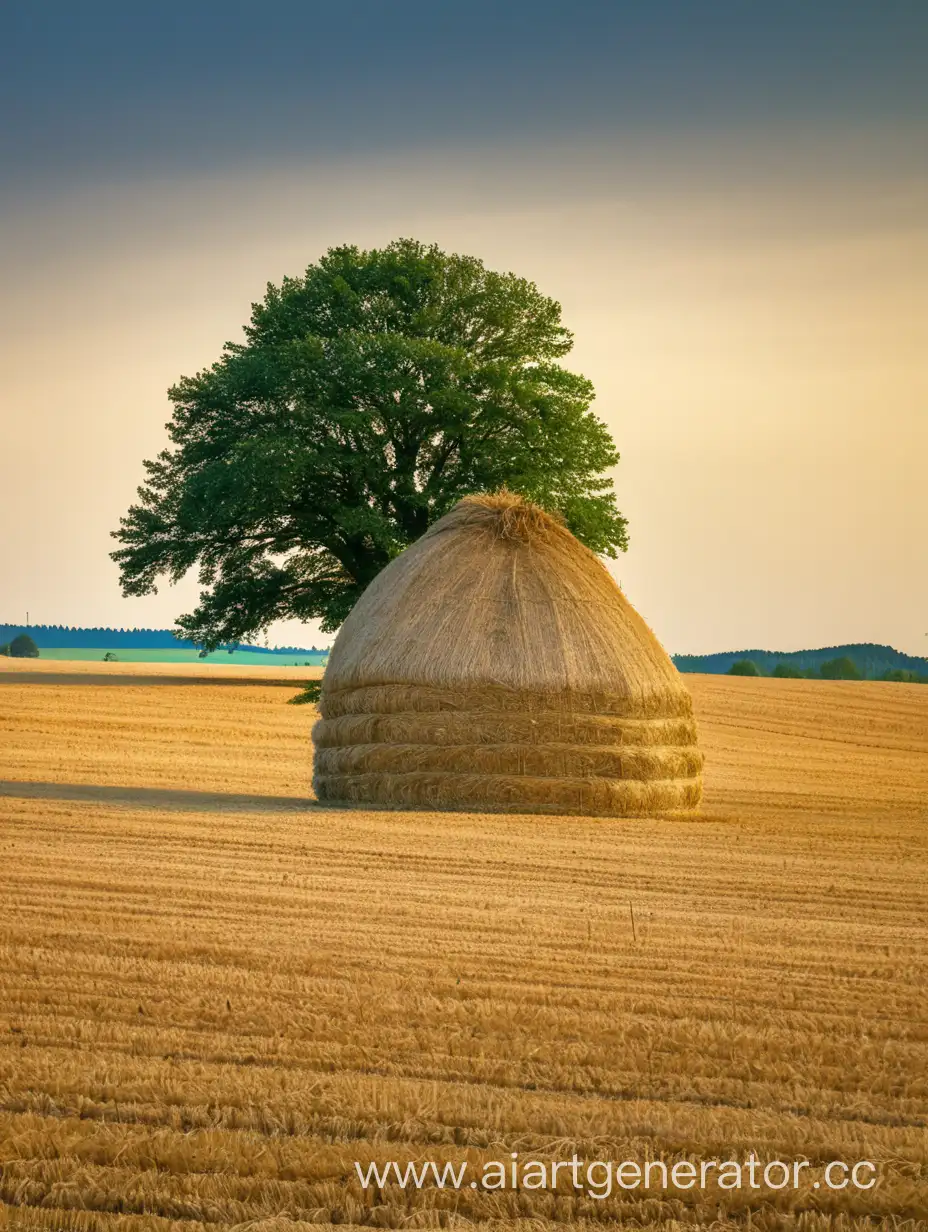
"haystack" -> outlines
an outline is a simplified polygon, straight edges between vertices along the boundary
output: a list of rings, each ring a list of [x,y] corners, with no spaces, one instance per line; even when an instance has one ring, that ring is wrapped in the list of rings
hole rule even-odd
[[[405,552],[389,564],[364,593],[338,634],[324,675],[319,720],[314,729],[314,786],[318,800],[382,807],[609,815],[627,816],[692,809],[700,802],[702,755],[698,749],[690,696],[664,650],[599,560],[553,517],[513,494],[466,497]]]

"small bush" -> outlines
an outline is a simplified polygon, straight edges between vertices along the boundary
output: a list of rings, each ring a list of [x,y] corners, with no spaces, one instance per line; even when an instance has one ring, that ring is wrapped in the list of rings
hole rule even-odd
[[[103,657],[103,662],[114,662],[118,661],[116,654],[112,652],[106,652]]]
[[[753,660],[747,659],[736,661],[731,667],[727,674],[737,676],[759,676],[760,672],[756,664]]]
[[[928,684],[928,676],[916,672],[908,669],[889,669],[881,677],[882,681],[887,681],[903,683],[909,683]],[[0,648],[0,653],[2,653],[2,648]]]
[[[304,686],[303,691],[290,699],[288,704],[300,705],[307,704],[317,704],[321,696],[322,680],[308,681]]]
[[[11,657],[24,658],[39,658],[39,649],[33,639],[27,633],[22,633],[13,639],[9,645],[9,653]]]
[[[850,657],[844,656],[830,660],[821,665],[820,671],[823,679],[834,680],[859,680],[863,678],[861,671]]]

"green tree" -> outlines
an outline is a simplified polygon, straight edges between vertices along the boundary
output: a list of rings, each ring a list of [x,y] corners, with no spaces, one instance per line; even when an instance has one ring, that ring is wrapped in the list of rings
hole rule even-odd
[[[745,659],[734,662],[729,669],[727,674],[738,676],[759,676],[760,672],[755,662],[749,659]]]
[[[805,677],[805,673],[800,669],[786,662],[779,662],[774,669],[772,675],[778,678],[801,679]]]
[[[189,637],[208,650],[253,635],[278,617],[319,618],[327,632],[337,628],[376,573],[464,495],[505,486],[561,514],[572,531],[594,551],[611,557],[626,547],[626,521],[618,510],[608,471],[619,459],[607,428],[591,411],[592,384],[555,362],[570,351],[573,337],[561,322],[560,306],[523,278],[489,271],[479,260],[402,239],[381,250],[333,248],[301,277],[268,286],[264,301],[254,306],[243,344],[227,343],[219,361],[168,391],[175,410],[168,426],[172,447],[145,464],[148,479],[115,535],[122,545],[115,553],[125,595],[150,594],[161,575],[174,582],[196,565],[203,588],[197,609],[176,621]]]
[[[822,663],[820,673],[823,679],[836,680],[861,680],[863,675],[853,660],[847,656],[842,656]]]
[[[9,653],[11,657],[24,658],[39,658],[39,649],[31,636],[26,633],[21,633],[11,641],[9,645]]]

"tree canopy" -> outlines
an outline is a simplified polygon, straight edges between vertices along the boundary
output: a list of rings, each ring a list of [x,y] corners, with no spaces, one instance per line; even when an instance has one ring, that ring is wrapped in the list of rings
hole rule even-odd
[[[9,643],[9,657],[31,658],[35,658],[39,657],[39,649],[33,638],[28,633],[22,632]]]
[[[727,674],[738,676],[759,676],[760,672],[756,664],[752,659],[743,659],[733,663],[729,669]]]
[[[607,473],[619,457],[607,427],[591,412],[592,383],[557,363],[573,346],[558,304],[521,277],[489,271],[481,261],[402,239],[380,250],[334,247],[300,278],[286,278],[253,307],[244,343],[227,343],[218,362],[168,390],[174,409],[168,428],[171,446],[145,465],[147,480],[115,535],[124,595],[151,594],[162,575],[175,582],[196,566],[203,589],[197,610],[176,620],[187,635],[208,649],[252,635],[279,618],[319,619],[327,632],[336,629],[377,572],[465,494],[507,487],[562,515],[570,529],[595,552],[613,557],[626,547],[626,528]]]
[[[863,676],[853,659],[848,656],[841,656],[821,664],[820,673],[824,679],[835,680],[861,680]]]
[[[784,662],[779,662],[776,666],[772,674],[775,678],[798,679],[802,679],[806,677],[807,673],[792,664]]]

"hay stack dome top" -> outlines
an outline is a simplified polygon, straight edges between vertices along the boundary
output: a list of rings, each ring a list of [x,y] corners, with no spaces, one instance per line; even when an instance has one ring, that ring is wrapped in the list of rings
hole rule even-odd
[[[665,652],[599,560],[553,516],[511,493],[466,497],[381,573],[367,589],[337,635],[324,677],[316,742],[315,784],[318,798],[393,805],[573,812],[641,812],[690,807],[698,802],[700,766],[690,696]]]
[[[376,578],[348,617],[334,645],[325,675],[325,698],[330,707],[340,691],[373,686],[416,685],[459,691],[500,687],[552,699],[575,694],[603,694],[636,714],[648,710],[689,712],[689,698],[664,650],[625,598],[600,560],[548,513],[512,494],[466,497]]]

